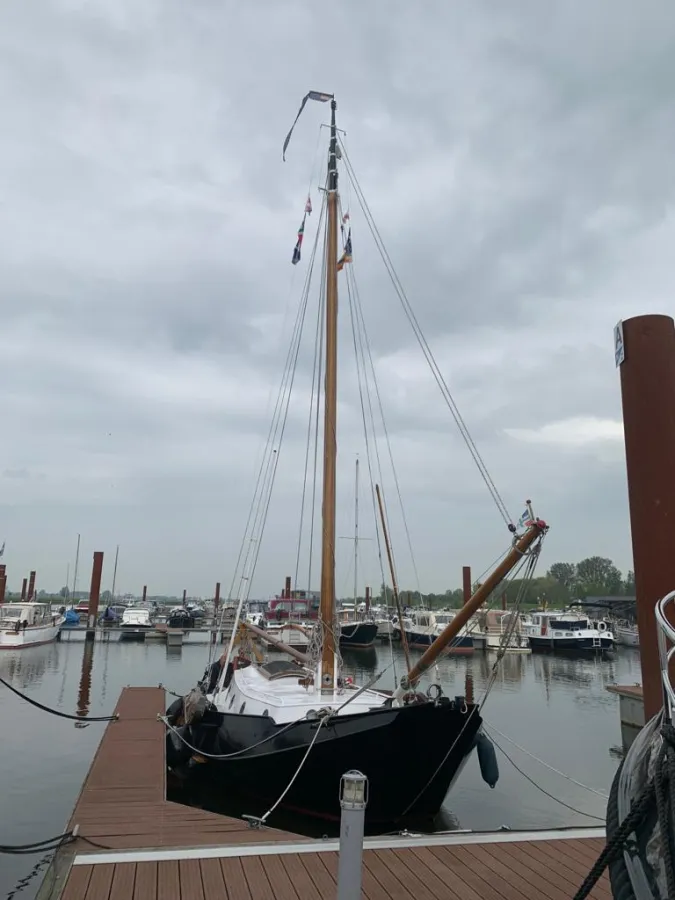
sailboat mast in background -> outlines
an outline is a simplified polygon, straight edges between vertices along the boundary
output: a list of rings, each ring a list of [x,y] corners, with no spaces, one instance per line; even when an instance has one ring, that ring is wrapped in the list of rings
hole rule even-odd
[[[320,673],[320,688],[322,693],[333,693],[336,679],[335,665],[335,581],[336,504],[337,410],[337,324],[338,308],[337,275],[338,225],[336,100],[331,99],[331,132],[329,150],[327,192],[326,289],[325,344],[326,348],[326,364],[324,406],[324,448],[322,524],[322,553],[320,611],[322,635],[322,651]]]
[[[354,543],[354,610],[356,614],[358,595],[358,543],[359,539],[358,528],[358,518],[359,510],[358,506],[359,500],[359,460],[357,454],[355,466],[355,520]]]

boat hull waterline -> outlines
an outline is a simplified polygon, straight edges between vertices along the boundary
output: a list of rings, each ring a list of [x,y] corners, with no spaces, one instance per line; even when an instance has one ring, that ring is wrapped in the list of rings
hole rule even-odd
[[[170,732],[167,737],[167,762],[182,778],[205,777],[226,805],[229,786],[251,798],[250,815],[260,816],[279,799],[279,794],[297,772],[312,740],[317,738],[281,806],[293,812],[334,821],[340,817],[339,792],[340,778],[349,768],[361,771],[370,779],[366,820],[370,825],[394,823],[403,818],[432,817],[438,813],[447,794],[473,748],[482,722],[476,706],[444,698],[440,703],[424,702],[401,707],[387,707],[355,715],[339,715],[328,720],[317,737],[318,720],[303,719],[290,728],[276,725],[271,718],[210,710],[199,724],[185,727],[184,738],[198,750],[217,756],[243,750],[269,737],[269,741],[241,756],[225,760],[212,760],[201,756],[198,764],[188,764],[193,753]]]
[[[40,646],[52,642],[57,639],[64,618],[59,616],[55,624],[32,626],[16,631],[12,629],[0,631],[0,650],[12,650]]]
[[[615,647],[615,643],[612,637],[589,637],[579,638],[575,637],[561,638],[538,637],[530,635],[529,640],[532,651],[577,653],[586,655],[611,653]]]
[[[378,633],[378,625],[373,622],[342,623],[339,641],[340,647],[357,649],[364,648],[369,648],[373,646]]]

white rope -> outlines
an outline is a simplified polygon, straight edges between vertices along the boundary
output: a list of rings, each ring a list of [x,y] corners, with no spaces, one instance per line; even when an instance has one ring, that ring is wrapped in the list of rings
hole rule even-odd
[[[520,751],[551,771],[581,788],[590,792],[606,800],[608,799],[608,795],[577,780],[546,762],[520,745],[515,741],[501,731],[492,724],[483,719],[483,724],[509,742]]]
[[[331,712],[320,720],[317,730],[302,759],[295,773],[282,793],[277,800],[262,817],[258,819],[254,817],[246,817],[252,821],[263,825],[269,817],[283,800],[294,783],[303,767],[318,737],[322,727],[334,713]]]

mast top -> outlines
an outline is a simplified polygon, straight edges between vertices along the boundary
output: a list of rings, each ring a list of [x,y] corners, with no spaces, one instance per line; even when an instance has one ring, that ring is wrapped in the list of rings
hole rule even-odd
[[[333,193],[337,192],[338,181],[337,162],[337,139],[336,116],[337,103],[334,97],[331,101],[331,132],[329,150],[328,175],[328,192]]]

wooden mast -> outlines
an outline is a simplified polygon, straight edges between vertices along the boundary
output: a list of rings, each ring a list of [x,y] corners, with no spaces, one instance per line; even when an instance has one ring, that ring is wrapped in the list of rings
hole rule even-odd
[[[325,320],[326,368],[324,392],[324,449],[322,516],[322,552],[320,613],[322,632],[322,647],[320,688],[322,693],[333,693],[335,685],[335,545],[336,537],[337,377],[337,323],[338,309],[337,276],[338,226],[336,101],[331,99],[331,125],[328,168],[327,206],[326,279],[326,313]]]
[[[436,660],[445,648],[449,645],[476,610],[483,604],[539,537],[548,530],[548,526],[541,519],[536,519],[529,526],[526,532],[516,540],[506,557],[476,590],[470,599],[465,602],[463,606],[444,630],[423,654],[407,675],[402,677],[398,695],[414,687],[421,676]]]

